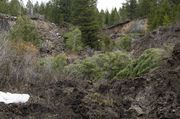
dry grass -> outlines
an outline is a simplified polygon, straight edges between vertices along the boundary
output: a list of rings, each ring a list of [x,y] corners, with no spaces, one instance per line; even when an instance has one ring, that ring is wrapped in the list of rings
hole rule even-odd
[[[28,89],[30,84],[42,83],[46,83],[50,81],[51,80],[57,80],[59,76],[54,74],[51,69],[38,70],[37,67],[37,61],[39,57],[38,53],[39,53],[36,47],[30,43],[24,42],[17,42],[9,41],[7,37],[6,36],[1,34],[0,39],[0,90],[11,91],[15,91],[13,92],[20,91],[24,91]]]

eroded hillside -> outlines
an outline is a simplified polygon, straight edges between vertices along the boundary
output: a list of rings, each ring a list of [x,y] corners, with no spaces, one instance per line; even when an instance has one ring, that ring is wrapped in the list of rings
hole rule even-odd
[[[157,69],[143,76],[140,76],[136,78],[126,78],[119,80],[110,80],[104,79],[96,81],[77,79],[77,78],[61,74],[60,76],[46,70],[43,70],[43,75],[33,72],[29,69],[23,69],[22,72],[31,71],[30,74],[27,74],[29,80],[27,80],[27,77],[21,77],[24,78],[21,83],[15,82],[7,77],[8,81],[3,80],[1,90],[10,91],[24,92],[29,93],[31,97],[30,101],[26,104],[12,104],[6,105],[2,103],[0,105],[0,116],[8,119],[12,117],[17,118],[31,118],[72,119],[140,119],[176,119],[180,118],[180,112],[179,108],[180,102],[180,80],[179,82],[180,74],[180,44],[172,39],[168,39],[175,44],[176,44],[170,57],[165,59],[163,64]],[[153,38],[152,41],[157,41],[154,39],[163,39],[165,34],[167,34],[165,30],[160,33],[163,34]],[[173,34],[169,34],[169,37],[174,37],[179,35],[178,30],[173,30]],[[4,76],[18,76],[12,73],[8,75],[4,74]],[[144,41],[139,39],[139,44]],[[163,44],[167,42],[162,41]],[[21,80],[17,77],[18,81]],[[23,60],[27,62],[27,59]],[[172,29],[177,29],[176,27]],[[141,45],[138,47],[141,48]],[[22,74],[17,75],[21,76]],[[140,52],[138,48],[138,52]],[[33,73],[33,77],[31,74]]]

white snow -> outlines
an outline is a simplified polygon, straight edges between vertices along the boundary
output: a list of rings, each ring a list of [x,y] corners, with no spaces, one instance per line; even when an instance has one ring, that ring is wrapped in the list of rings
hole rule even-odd
[[[14,94],[7,92],[7,93],[0,91],[0,102],[2,102],[6,104],[12,104],[13,103],[17,104],[21,103],[25,103],[29,100],[30,96],[31,95],[25,94]]]

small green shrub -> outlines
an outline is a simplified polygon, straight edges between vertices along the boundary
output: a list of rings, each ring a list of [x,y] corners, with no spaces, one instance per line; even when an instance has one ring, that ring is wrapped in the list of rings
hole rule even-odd
[[[80,78],[80,79],[95,80],[106,78],[109,79],[114,77],[117,73],[118,72],[127,66],[130,61],[131,61],[128,55],[127,54],[120,51],[114,51],[116,52],[111,52],[107,53],[94,55],[93,57],[89,57],[83,60],[79,60],[74,63],[70,65],[66,66],[65,71],[67,73],[72,76]]]
[[[29,18],[24,16],[25,17],[19,16],[21,17],[18,17],[16,24],[13,28],[10,33],[10,39],[15,40],[15,41],[18,40],[22,40],[27,42],[31,42],[36,45],[39,46],[41,41],[36,28],[35,27],[35,26],[31,21]]]
[[[145,51],[144,52],[139,58],[132,61],[131,62],[127,67],[122,70],[120,70],[116,77],[117,78],[121,78],[119,79],[123,78],[139,76],[153,70],[158,67],[161,63],[163,57],[165,53],[164,50],[160,49],[159,49],[151,48],[153,49],[149,49]]]
[[[116,40],[115,43],[115,48],[121,50],[130,51],[131,50],[131,46],[132,38],[130,36],[126,35],[127,36],[121,37],[121,38]]]
[[[63,71],[65,66],[67,65],[67,59],[65,54],[61,54],[53,57],[50,57],[40,58],[37,63],[37,65],[40,69],[44,69],[42,68],[47,69],[54,71]]]
[[[111,38],[107,35],[103,33],[100,33],[99,38],[99,43],[100,41],[99,46],[99,47],[101,50],[102,51],[111,51],[113,47],[113,43]]]
[[[75,29],[69,32],[64,35],[65,37],[65,42],[67,49],[72,50],[70,51],[76,52],[81,51],[83,48],[83,43],[81,41],[81,31],[77,28],[75,28]]]

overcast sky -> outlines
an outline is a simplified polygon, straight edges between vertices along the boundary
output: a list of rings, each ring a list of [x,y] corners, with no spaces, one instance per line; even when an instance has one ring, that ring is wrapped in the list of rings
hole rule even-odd
[[[111,9],[116,7],[116,8],[120,9],[118,8],[121,7],[122,3],[126,1],[124,0],[98,0],[98,6],[97,6],[99,10],[103,9],[104,10],[109,9],[107,10],[111,10]],[[36,3],[36,1],[40,2],[38,3],[44,2],[48,2],[49,0],[30,0],[34,3]],[[23,0],[24,4],[25,3],[29,0]]]

